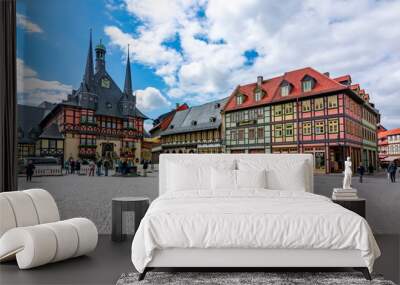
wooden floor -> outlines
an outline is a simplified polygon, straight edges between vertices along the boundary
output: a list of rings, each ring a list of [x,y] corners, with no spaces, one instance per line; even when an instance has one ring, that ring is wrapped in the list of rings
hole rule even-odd
[[[131,237],[124,242],[118,243],[112,242],[109,235],[100,235],[98,245],[96,250],[88,256],[80,257],[28,270],[19,270],[15,262],[9,262],[0,265],[0,285],[19,284],[115,284],[119,277],[122,273],[135,271],[134,270],[130,257]],[[376,235],[376,239],[382,252],[382,256],[376,261],[374,271],[383,274],[385,278],[393,281],[399,284],[400,276],[400,236],[396,235]]]

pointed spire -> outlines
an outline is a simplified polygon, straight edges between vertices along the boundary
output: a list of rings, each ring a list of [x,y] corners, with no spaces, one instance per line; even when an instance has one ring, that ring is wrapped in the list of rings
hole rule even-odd
[[[126,69],[125,80],[124,89],[124,93],[129,96],[133,95],[132,88],[131,71],[130,63],[129,48],[129,43],[128,45],[128,51],[127,62]]]
[[[90,29],[90,39],[88,52],[85,70],[84,76],[83,80],[86,85],[87,86],[91,86],[94,76],[93,58],[92,45],[92,29]]]

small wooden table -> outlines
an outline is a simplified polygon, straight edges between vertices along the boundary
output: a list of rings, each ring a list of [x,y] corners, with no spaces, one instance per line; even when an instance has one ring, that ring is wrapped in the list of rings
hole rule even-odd
[[[356,213],[364,218],[366,218],[366,199],[360,198],[356,198],[358,199],[347,200],[343,199],[343,200],[336,199],[332,199],[333,202],[338,204],[347,209],[352,211]]]
[[[136,233],[136,231],[150,204],[150,199],[147,197],[117,197],[112,199],[112,236],[111,234],[112,241],[122,241],[126,239],[126,234],[123,234],[122,216],[124,211],[133,211],[135,216],[135,224],[134,229]]]

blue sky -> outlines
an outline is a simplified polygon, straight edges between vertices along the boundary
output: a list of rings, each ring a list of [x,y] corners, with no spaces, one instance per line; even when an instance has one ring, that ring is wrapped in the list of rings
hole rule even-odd
[[[58,101],[64,98],[72,88],[77,88],[82,78],[88,45],[89,29],[92,28],[94,45],[101,39],[107,48],[106,66],[109,73],[122,89],[123,84],[127,49],[127,44],[131,46],[133,85],[137,93],[139,107],[149,116],[153,118],[170,109],[177,103],[187,102],[192,105],[228,96],[236,85],[255,81],[258,74],[266,78],[279,75],[288,70],[311,66],[322,72],[329,71],[332,76],[351,74],[354,83],[360,83],[367,91],[382,114],[382,122],[387,128],[400,127],[400,102],[397,91],[400,83],[400,40],[400,28],[400,1],[383,1],[363,0],[350,2],[340,0],[312,1],[286,1],[278,5],[276,1],[248,0],[230,1],[228,5],[222,0],[39,0],[17,0],[17,39],[19,103],[37,104],[44,100]]]
[[[24,61],[24,65],[34,70],[40,79],[46,81],[57,81],[73,88],[78,87],[83,75],[89,41],[89,29],[92,28],[93,34],[93,44],[96,45],[100,39],[108,46],[108,40],[103,31],[103,26],[114,24],[121,21],[127,24],[127,31],[134,32],[134,22],[123,13],[116,13],[112,17],[105,7],[106,1],[78,0],[61,1],[57,0],[43,0],[31,1],[18,0],[17,13],[25,16],[28,21],[39,26],[42,32],[29,32],[26,27],[18,26],[17,33],[17,56]],[[151,86],[161,90],[165,90],[165,85],[160,77],[155,76],[151,68],[138,63],[132,62],[132,69],[134,89],[144,89]],[[123,87],[126,57],[122,51],[116,48],[108,48],[106,62],[108,71],[120,87]],[[25,97],[19,96],[19,103],[36,104],[45,98],[53,101],[52,95],[42,97],[27,93]],[[169,109],[164,107],[155,111],[145,112],[151,116],[155,116],[160,112]],[[56,93],[54,97],[54,101],[60,100],[57,95],[64,96],[64,88],[62,92]]]

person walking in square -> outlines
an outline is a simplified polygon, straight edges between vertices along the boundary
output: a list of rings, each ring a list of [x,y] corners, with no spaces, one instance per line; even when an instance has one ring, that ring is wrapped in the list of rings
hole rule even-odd
[[[29,160],[27,165],[26,168],[26,178],[27,180],[25,181],[32,181],[32,177],[34,173],[35,165],[34,165],[32,160]]]
[[[365,168],[360,161],[360,164],[358,168],[357,167],[357,171],[359,175],[359,182],[362,183],[363,183],[363,176],[365,172]]]
[[[396,175],[397,169],[397,165],[392,161],[389,165],[387,170],[390,177],[391,182],[394,183],[396,182]]]
[[[102,164],[103,164],[101,159],[99,159],[97,163],[97,176],[101,176],[102,174],[101,175],[101,170]]]
[[[80,174],[81,164],[80,160],[77,160],[76,163],[76,171],[78,175]]]
[[[74,174],[75,172],[75,161],[73,160],[71,160],[70,163],[71,174]]]
[[[69,162],[67,159],[64,164],[65,174],[68,175],[70,170],[69,171],[70,164],[69,166]]]
[[[144,160],[143,163],[143,176],[146,177],[147,177],[147,174],[148,164],[147,160]]]
[[[95,166],[96,168],[95,164],[93,160],[91,160],[89,164],[89,174],[87,175],[92,176],[94,176]]]
[[[108,176],[108,172],[110,167],[110,163],[109,160],[106,160],[104,163],[105,176]]]

